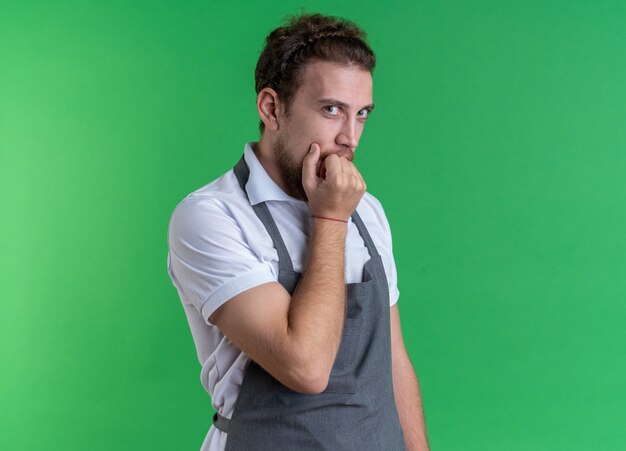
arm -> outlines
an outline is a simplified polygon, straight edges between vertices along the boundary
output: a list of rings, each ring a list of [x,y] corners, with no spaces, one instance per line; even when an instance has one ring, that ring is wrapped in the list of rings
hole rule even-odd
[[[403,342],[398,307],[396,303],[391,309],[392,373],[393,377],[394,395],[405,440],[408,451],[429,451],[429,446],[426,431],[418,381],[414,370]]]
[[[322,392],[327,386],[330,372],[339,346],[344,318],[345,302],[344,279],[344,264],[346,224],[332,221],[315,220],[310,244],[309,261],[293,297],[277,282],[267,283],[248,290],[234,297],[216,310],[210,319],[233,343],[284,385],[295,391],[312,394]]]
[[[209,319],[240,349],[282,383],[293,390],[311,394],[322,392],[327,386],[334,361],[339,347],[345,315],[345,272],[344,267],[345,251],[346,223],[315,218],[309,246],[309,257],[299,284],[292,296],[278,283],[274,282],[264,284],[241,293],[220,306]],[[303,185],[307,193],[310,208],[314,214],[345,219],[351,215],[366,189],[365,183],[354,166],[348,159],[331,154],[325,159],[326,172],[325,179],[316,176],[316,168],[319,157],[319,148],[305,157],[303,168]]]

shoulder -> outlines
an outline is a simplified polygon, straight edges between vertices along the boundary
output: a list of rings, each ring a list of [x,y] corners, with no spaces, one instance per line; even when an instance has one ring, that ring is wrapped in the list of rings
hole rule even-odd
[[[234,258],[238,255],[245,259],[254,258],[263,258],[273,251],[273,246],[265,240],[265,230],[263,226],[240,186],[232,170],[221,177],[186,196],[174,209],[168,227],[168,242],[171,250],[184,255],[192,250],[198,258],[204,258],[210,255],[217,256],[221,259],[229,255]]]
[[[223,221],[230,221],[237,224],[237,212],[247,205],[245,195],[238,185],[234,174],[231,170],[220,177],[185,196],[175,207],[170,218],[168,231],[171,236],[173,233],[189,235],[198,230],[209,230],[218,226],[224,226]]]
[[[244,231],[250,229],[251,209],[243,192],[240,188],[232,170],[212,182],[190,193],[177,204],[172,213],[168,226],[167,234],[170,251],[181,258],[188,260],[205,260],[209,257],[223,259],[227,253],[227,248],[248,247],[248,239]],[[243,254],[249,251],[245,248]]]

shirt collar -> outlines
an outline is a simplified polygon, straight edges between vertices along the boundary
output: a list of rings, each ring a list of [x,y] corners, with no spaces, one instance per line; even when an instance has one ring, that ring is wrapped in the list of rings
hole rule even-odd
[[[256,156],[252,148],[252,144],[256,144],[256,142],[249,142],[245,144],[244,157],[249,169],[249,177],[246,186],[246,190],[251,206],[266,201],[286,201],[294,203],[306,203],[304,201],[297,199],[289,195],[278,186],[268,174]]]

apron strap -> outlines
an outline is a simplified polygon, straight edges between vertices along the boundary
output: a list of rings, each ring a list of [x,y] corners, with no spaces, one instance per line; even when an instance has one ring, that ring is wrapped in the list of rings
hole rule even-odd
[[[277,251],[279,259],[279,272],[293,272],[292,260],[276,224],[265,202],[262,202],[251,206],[265,227],[273,241],[274,246]],[[246,163],[243,155],[233,169],[241,188],[249,200],[245,186],[249,177],[249,169]]]
[[[375,245],[366,227],[357,211],[355,210],[351,217],[357,228],[369,252],[371,258],[376,258],[379,254]]]
[[[276,224],[265,202],[261,202],[251,206],[265,227],[273,241],[279,257],[279,268],[280,272],[293,272],[292,260]],[[356,209],[351,216],[360,234],[371,257],[375,259],[379,254],[376,247],[366,227]],[[233,169],[241,188],[249,200],[245,187],[249,177],[249,169],[244,157],[243,155]]]

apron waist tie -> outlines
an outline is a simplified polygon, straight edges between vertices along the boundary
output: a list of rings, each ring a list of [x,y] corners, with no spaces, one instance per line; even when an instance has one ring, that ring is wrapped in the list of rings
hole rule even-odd
[[[228,433],[229,426],[230,422],[230,419],[228,419],[216,412],[213,417],[213,423],[217,429],[218,429],[226,433]]]

